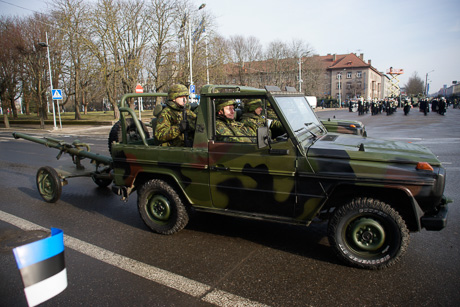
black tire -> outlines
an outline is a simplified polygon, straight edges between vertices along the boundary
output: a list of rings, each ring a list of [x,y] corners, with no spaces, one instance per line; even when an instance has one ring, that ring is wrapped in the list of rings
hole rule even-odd
[[[409,243],[409,232],[405,223],[401,216],[392,208],[387,204],[383,202],[369,198],[356,198],[344,206],[337,209],[330,220],[328,227],[328,234],[329,242],[339,257],[348,264],[357,267],[367,269],[380,269],[388,267],[398,262],[403,254],[405,253]]]
[[[108,141],[108,148],[111,155],[111,148],[114,141],[118,143],[122,141],[122,128],[121,121],[117,121],[112,127],[109,134]],[[126,132],[128,137],[128,141],[135,141],[141,139],[136,127],[132,118],[125,118],[126,126]],[[150,134],[147,128],[143,122],[140,122],[142,128],[144,132],[146,138],[150,138]]]
[[[103,188],[107,187],[112,183],[112,179],[104,179],[98,178],[93,175],[91,175],[92,180],[100,187]]]
[[[163,180],[154,179],[145,183],[138,191],[138,209],[142,219],[147,226],[155,232],[167,235],[175,233],[181,230],[187,225],[189,218],[188,213],[181,198],[171,186]]]
[[[47,166],[41,168],[37,171],[36,178],[36,182],[38,191],[41,196],[46,202],[53,203],[57,202],[61,196],[62,190],[61,180],[54,168]]]

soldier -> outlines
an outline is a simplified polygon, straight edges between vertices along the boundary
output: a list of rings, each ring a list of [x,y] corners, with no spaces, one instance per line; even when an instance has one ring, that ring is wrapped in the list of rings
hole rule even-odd
[[[363,115],[364,113],[364,102],[362,96],[360,99],[359,97],[358,104],[358,115]]]
[[[264,126],[266,122],[266,117],[262,114],[263,112],[262,101],[259,99],[253,99],[244,103],[244,113],[242,117],[241,122],[246,126],[250,128],[254,131],[254,135],[257,135],[257,129]],[[270,109],[267,108],[268,117],[271,121],[270,129],[272,133],[272,137],[275,137],[284,133],[285,131],[274,110],[270,108]]]
[[[438,103],[438,112],[440,115],[444,115],[446,111],[446,100],[443,96],[440,101]]]
[[[223,99],[215,101],[217,115],[216,118],[216,140],[226,142],[255,142],[255,137],[256,135],[253,130],[247,127],[242,123],[235,121],[235,110],[234,110],[236,103],[234,100]]]
[[[161,112],[158,116],[154,133],[156,139],[160,142],[160,146],[190,146],[193,139],[196,121],[196,114],[186,107],[187,96],[190,94],[188,90],[184,85],[176,84],[170,87],[165,108]]]
[[[241,120],[241,123],[250,128],[256,132],[258,128],[264,126],[265,122],[265,119],[263,115],[262,117],[262,101],[259,99],[254,99],[248,101],[244,103],[244,113]]]

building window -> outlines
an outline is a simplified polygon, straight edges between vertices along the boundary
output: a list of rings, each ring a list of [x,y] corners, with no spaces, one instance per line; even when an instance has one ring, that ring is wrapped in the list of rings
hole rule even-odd
[[[362,72],[360,71],[358,71],[356,75],[357,78],[361,78],[362,76]]]
[[[342,75],[340,71],[338,74],[337,72],[337,79],[341,79]]]
[[[349,89],[351,89],[352,85],[351,82],[347,82],[346,84],[346,88]]]
[[[339,81],[337,84],[337,89],[341,89],[341,84]]]
[[[347,72],[347,79],[351,79],[352,77],[352,72]]]

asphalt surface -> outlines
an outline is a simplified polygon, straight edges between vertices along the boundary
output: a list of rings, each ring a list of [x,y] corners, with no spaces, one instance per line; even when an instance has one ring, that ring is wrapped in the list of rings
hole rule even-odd
[[[440,159],[447,170],[446,195],[455,201],[449,208],[448,226],[440,232],[423,231],[411,234],[409,249],[399,264],[385,270],[370,271],[351,268],[338,261],[326,239],[326,224],[316,224],[306,228],[206,214],[195,214],[184,230],[172,236],[164,236],[153,233],[143,224],[137,211],[135,194],[125,204],[108,189],[97,188],[90,178],[72,178],[64,188],[61,198],[56,204],[45,203],[38,194],[35,184],[35,173],[40,166],[49,165],[56,168],[73,164],[66,155],[56,161],[57,150],[23,140],[14,140],[11,135],[12,131],[24,132],[39,136],[47,135],[70,142],[77,138],[90,144],[91,151],[107,155],[107,137],[110,127],[78,127],[41,131],[33,127],[16,127],[0,130],[0,265],[0,306],[27,306],[20,277],[12,252],[13,248],[49,235],[49,227],[63,228],[66,238],[66,263],[69,285],[65,291],[41,305],[46,306],[131,306],[138,305],[161,306],[254,306],[258,305],[287,306],[458,306],[460,302],[460,228],[459,223],[460,211],[458,207],[460,174],[460,110],[449,109],[445,116],[430,113],[427,117],[413,109],[407,117],[400,111],[391,116],[359,116],[346,110],[318,111],[320,118],[331,117],[360,120],[366,125],[368,136],[416,143],[430,148]]]

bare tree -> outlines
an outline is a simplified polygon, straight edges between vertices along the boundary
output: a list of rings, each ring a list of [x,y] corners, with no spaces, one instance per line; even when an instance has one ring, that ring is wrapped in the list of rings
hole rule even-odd
[[[269,84],[278,86],[282,88],[283,86],[287,85],[286,82],[289,79],[285,76],[287,75],[287,71],[292,70],[292,63],[289,63],[289,61],[285,61],[289,56],[289,51],[288,47],[284,42],[277,40],[269,43],[265,56],[267,66],[266,67],[268,75],[268,80]]]
[[[120,76],[122,69],[120,62],[119,50],[117,42],[116,29],[118,29],[118,22],[119,6],[112,0],[99,0],[92,11],[89,35],[86,41],[87,46],[90,50],[92,54],[98,61],[100,69],[100,77],[101,83],[105,90],[108,100],[114,111],[114,118],[117,119],[120,117],[117,101],[121,93],[120,88],[121,87]]]
[[[174,30],[175,18],[177,14],[175,3],[167,0],[152,0],[146,8],[147,12],[146,17],[146,25],[148,29],[149,43],[144,60],[144,66],[150,80],[152,88],[156,91],[162,91],[178,74],[178,66],[175,65],[176,59],[176,51],[174,47],[175,39],[176,34]]]
[[[423,94],[424,92],[424,81],[419,77],[417,72],[414,72],[405,85],[406,91],[408,95],[414,95]]]
[[[46,26],[49,22],[47,16],[40,14],[34,14],[33,16],[29,17],[22,22],[21,27],[22,35],[21,33],[22,42],[18,45],[18,49],[20,52],[23,59],[23,73],[28,76],[26,80],[29,82],[28,88],[30,89],[31,93],[36,99],[38,116],[40,117],[40,128],[44,129],[45,125],[44,120],[48,118],[47,113],[47,97],[51,96],[46,94],[48,88],[47,84],[48,78],[47,74],[48,66],[46,54],[46,50],[37,44],[44,41],[46,31],[48,30]]]
[[[232,62],[236,65],[237,69],[236,74],[235,74],[238,78],[237,83],[247,85],[252,84],[257,79],[252,76],[256,75],[260,68],[257,63],[262,57],[262,47],[259,40],[253,36],[246,38],[240,35],[230,37],[228,45],[230,46],[230,57]]]
[[[18,118],[15,101],[19,98],[20,94],[21,67],[22,59],[17,47],[20,43],[20,32],[17,19],[7,18],[0,20],[0,41],[2,41],[2,51],[0,54],[0,96],[1,106],[3,110],[5,127],[9,128],[9,123],[6,110],[11,109],[14,118]]]
[[[66,99],[64,105],[72,96],[75,106],[75,120],[81,120],[80,107],[85,104],[84,100],[85,96],[84,93],[93,76],[87,71],[92,69],[91,65],[92,62],[86,44],[88,33],[88,15],[90,11],[83,0],[55,0],[55,5],[56,9],[53,13],[59,29],[58,33],[59,41],[67,48],[61,48],[60,54],[63,54],[65,65],[60,71],[65,73],[65,78],[62,83],[65,87]],[[53,77],[53,83],[57,83],[57,80]],[[54,67],[63,67],[57,65]],[[55,45],[58,45],[56,40]]]
[[[215,35],[209,41],[208,47],[209,47],[208,53],[209,55],[209,67],[212,83],[218,84],[222,84],[229,83],[228,77],[229,73],[226,69],[231,62],[230,57],[229,46],[229,42],[221,36]]]

